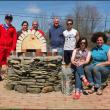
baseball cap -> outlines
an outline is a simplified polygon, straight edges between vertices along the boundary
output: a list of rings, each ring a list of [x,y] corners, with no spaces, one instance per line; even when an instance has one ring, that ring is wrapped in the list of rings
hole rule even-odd
[[[13,16],[10,14],[6,14],[5,17],[5,19],[8,19],[13,20]]]

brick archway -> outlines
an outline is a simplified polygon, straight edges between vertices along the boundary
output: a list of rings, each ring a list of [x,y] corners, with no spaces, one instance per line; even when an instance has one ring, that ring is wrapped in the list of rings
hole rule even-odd
[[[30,49],[41,49],[42,52],[46,52],[46,41],[44,37],[45,36],[41,36],[43,35],[39,32],[34,30],[30,31],[32,30],[28,30],[27,32],[23,32],[18,38],[16,46],[16,52],[22,52],[23,50]]]

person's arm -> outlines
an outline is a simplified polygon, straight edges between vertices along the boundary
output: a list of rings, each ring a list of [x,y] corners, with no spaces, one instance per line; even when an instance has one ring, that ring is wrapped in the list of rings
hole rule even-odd
[[[49,28],[48,35],[48,45],[51,46],[50,40],[51,38],[51,33]]]
[[[108,58],[108,60],[104,62],[102,62],[96,65],[97,66],[110,66],[110,48],[107,54]]]
[[[22,33],[22,30],[18,31],[17,32],[17,40]]]
[[[77,32],[76,35],[76,42],[78,42],[80,38],[79,32]]]
[[[49,31],[49,40],[51,37],[50,28]]]
[[[47,42],[48,40],[48,38],[46,34],[44,34],[44,38],[45,38]]]
[[[43,36],[47,42],[47,37],[45,33],[42,31],[41,31]]]
[[[13,42],[11,51],[14,51],[16,48],[17,37],[17,33],[15,28],[14,27],[13,38]]]
[[[43,31],[39,29],[38,32],[40,32],[47,42],[48,39],[44,31]]]
[[[76,49],[75,48],[72,54],[71,61],[72,64],[77,65],[77,62],[75,60],[76,53]]]

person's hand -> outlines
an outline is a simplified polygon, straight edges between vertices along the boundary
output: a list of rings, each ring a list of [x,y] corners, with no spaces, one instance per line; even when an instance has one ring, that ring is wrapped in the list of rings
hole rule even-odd
[[[79,62],[78,65],[78,67],[84,64],[83,62]]]
[[[77,66],[77,62],[75,61],[73,61],[72,64],[76,66]]]
[[[97,66],[102,66],[100,63],[98,64],[95,65]]]

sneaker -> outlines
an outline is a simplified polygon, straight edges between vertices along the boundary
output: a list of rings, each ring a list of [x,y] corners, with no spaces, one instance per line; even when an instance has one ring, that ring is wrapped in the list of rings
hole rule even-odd
[[[98,95],[102,95],[103,91],[101,87],[99,89],[98,87],[96,94]]]
[[[86,78],[82,80],[84,81],[83,82],[85,86],[89,86],[89,84],[90,84]]]
[[[72,98],[76,100],[80,99],[81,93],[79,92],[75,92],[75,93]]]
[[[83,94],[85,95],[89,95],[89,93],[85,90],[83,90]]]
[[[95,89],[93,85],[90,90],[88,90],[89,95],[90,94],[93,94],[95,91]]]

